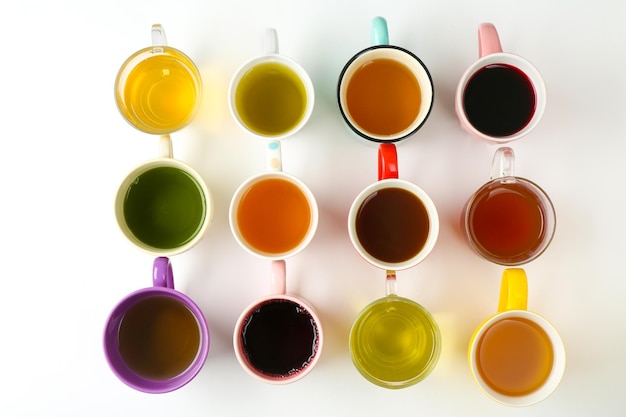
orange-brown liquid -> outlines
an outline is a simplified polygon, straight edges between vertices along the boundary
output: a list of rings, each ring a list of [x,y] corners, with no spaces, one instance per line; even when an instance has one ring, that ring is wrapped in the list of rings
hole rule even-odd
[[[240,201],[237,212],[237,221],[242,237],[250,245],[260,251],[272,254],[277,254],[289,251],[296,247],[305,237],[309,229],[311,220],[311,210],[308,200],[301,190],[294,184],[286,180],[277,178],[270,178],[259,181],[249,188]]]
[[[492,389],[505,395],[514,396],[526,395],[540,388],[550,375],[554,360],[551,342],[545,331],[531,321],[518,318],[511,318],[501,320],[492,325],[484,334],[478,345],[476,358],[479,372],[484,380]]]
[[[400,133],[409,127],[416,120],[421,104],[421,92],[419,84],[414,74],[405,65],[390,59],[375,59],[362,65],[354,74],[350,80],[346,92],[346,98],[347,110],[357,124],[368,133],[379,135],[392,135]]]

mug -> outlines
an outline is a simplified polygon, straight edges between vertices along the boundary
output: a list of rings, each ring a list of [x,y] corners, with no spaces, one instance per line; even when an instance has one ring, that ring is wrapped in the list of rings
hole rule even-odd
[[[201,102],[202,84],[199,70],[190,58],[178,49],[167,46],[166,36],[162,26],[156,23],[152,28],[152,46],[144,48],[136,52],[125,61],[119,70],[115,82],[115,97],[118,108],[124,118],[133,126],[143,132],[160,135],[172,133],[179,130],[191,122],[197,112]]]
[[[319,360],[324,340],[320,319],[312,306],[300,298],[286,294],[286,261],[271,261],[271,294],[260,299],[246,308],[237,321],[233,336],[235,354],[242,367],[247,373],[260,380],[272,384],[285,384],[295,382],[308,374]]]
[[[487,396],[496,401],[509,406],[529,406],[545,399],[558,387],[564,373],[566,357],[563,341],[551,323],[543,317],[527,310],[527,279],[525,271],[520,268],[510,268],[504,270],[502,277],[498,313],[487,320],[476,329],[470,341],[468,352],[468,360],[473,377],[480,388]]]
[[[272,260],[282,259],[295,255],[305,248],[314,237],[318,224],[319,212],[315,197],[308,187],[299,179],[282,171],[281,145],[277,140],[266,144],[267,172],[251,177],[239,186],[232,198],[229,211],[229,221],[232,233],[239,245],[251,254]]]
[[[527,60],[517,55],[503,52],[495,25],[483,22],[478,28],[479,48],[479,59],[470,66],[461,77],[456,91],[455,102],[456,112],[463,128],[475,136],[491,142],[502,143],[521,138],[536,127],[543,115],[546,104],[546,92],[543,78],[535,66]]]
[[[556,228],[556,214],[552,203],[546,192],[533,182],[527,179],[514,175],[514,153],[511,148],[501,147],[496,150],[492,164],[491,180],[478,189],[469,199],[462,213],[462,228],[471,247],[480,255],[491,262],[508,266],[522,265],[535,259],[545,251],[551,242]]]
[[[396,276],[394,271],[387,271],[387,295],[371,303],[360,312],[353,324],[350,332],[349,345],[351,357],[356,368],[368,381],[385,388],[396,389],[408,387],[425,379],[435,367],[440,355],[441,347],[441,335],[437,324],[431,314],[422,306],[411,300],[397,295],[396,286]]]
[[[314,103],[314,89],[311,79],[303,68],[295,61],[279,53],[277,31],[272,28],[267,28],[265,33],[264,42],[264,54],[245,63],[236,71],[230,83],[228,96],[231,113],[234,119],[240,127],[256,136],[274,139],[282,139],[292,135],[301,129],[307,122],[312,114]]]
[[[184,294],[175,290],[171,263],[167,257],[159,257],[154,260],[153,269],[153,287],[146,288],[133,292],[120,301],[110,314],[106,322],[104,334],[104,352],[110,368],[121,381],[134,389],[149,393],[166,393],[180,388],[192,380],[202,368],[207,358],[210,341],[210,335],[204,315],[196,303]]]
[[[385,270],[401,270],[413,267],[423,261],[434,248],[439,232],[439,221],[436,207],[428,194],[415,184],[398,178],[398,168],[396,146],[392,143],[378,145],[378,164],[379,180],[365,188],[353,201],[348,216],[348,229],[350,240],[360,256],[371,264]]]
[[[357,53],[349,60],[340,73],[337,90],[337,97],[341,115],[351,130],[359,136],[373,142],[386,143],[399,141],[408,137],[421,128],[427,119],[433,106],[434,88],[430,73],[422,61],[411,52],[398,46],[390,45],[386,20],[380,16],[373,19],[371,28],[372,46]]]
[[[173,158],[172,145],[169,135],[162,135],[160,139],[160,157],[143,163],[130,172],[122,182],[118,190],[115,203],[115,211],[117,222],[122,232],[130,242],[143,251],[155,256],[172,256],[188,250],[200,241],[208,229],[213,216],[213,200],[210,192],[201,175],[186,163]]]

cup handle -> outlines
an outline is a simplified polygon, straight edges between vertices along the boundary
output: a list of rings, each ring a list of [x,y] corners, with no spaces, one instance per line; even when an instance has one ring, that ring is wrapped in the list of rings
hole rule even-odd
[[[266,162],[268,171],[282,171],[282,162],[281,143],[278,141],[272,141],[267,144],[266,153]]]
[[[286,292],[286,264],[285,260],[276,260],[271,262],[270,281],[271,286],[270,291],[272,295],[284,295]]]
[[[153,52],[158,53],[163,52],[163,46],[167,46],[167,41],[164,29],[161,24],[152,24],[151,35],[153,49]]]
[[[173,148],[171,138],[169,134],[165,134],[167,135],[161,135],[159,139],[159,157],[164,158],[173,158]]]
[[[153,287],[163,287],[167,288],[174,289],[174,284],[173,271],[170,259],[166,257],[158,257],[154,260],[153,267]]]
[[[491,179],[503,178],[504,179],[513,179],[515,174],[514,170],[515,164],[515,157],[513,149],[509,147],[501,147],[496,150],[492,162]]]
[[[484,56],[495,53],[499,53],[503,52],[502,49],[498,33],[494,25],[490,23],[481,23],[478,28],[479,50],[479,57],[481,58]]]
[[[389,43],[388,29],[386,21],[383,17],[377,16],[372,20],[371,29],[371,42],[373,46],[384,45],[388,45]]]
[[[528,291],[527,284],[527,277],[524,269],[520,268],[506,268],[503,272],[500,290],[500,295],[498,309],[498,313],[510,310],[527,310],[527,304]]]
[[[267,28],[264,33],[263,46],[265,54],[278,54],[279,52],[278,38],[276,29],[272,28]]]
[[[398,170],[397,153],[396,149],[395,144],[391,143],[379,144],[378,155],[378,180],[388,179],[393,178],[398,178]]]
[[[396,271],[392,270],[386,270],[386,295],[389,296],[393,295],[397,295],[397,288]]]

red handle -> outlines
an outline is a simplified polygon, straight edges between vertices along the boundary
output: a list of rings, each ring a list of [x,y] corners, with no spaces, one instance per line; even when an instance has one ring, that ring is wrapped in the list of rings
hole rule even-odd
[[[378,151],[378,180],[388,179],[393,178],[398,178],[398,168],[397,153],[396,149],[395,144],[391,143],[387,144],[380,144]]]

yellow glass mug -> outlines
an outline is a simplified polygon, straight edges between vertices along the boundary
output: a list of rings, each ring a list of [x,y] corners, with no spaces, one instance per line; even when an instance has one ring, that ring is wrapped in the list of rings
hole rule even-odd
[[[471,371],[476,382],[482,391],[493,400],[509,406],[529,406],[545,399],[558,387],[564,373],[566,357],[563,342],[557,331],[549,321],[537,314],[527,310],[527,278],[524,269],[518,268],[504,269],[501,285],[498,312],[478,327],[471,339],[468,351],[468,359]]]
[[[160,135],[169,134],[179,130],[190,122],[196,114],[201,101],[201,79],[199,71],[191,59],[179,50],[168,46],[162,25],[156,24],[152,26],[152,46],[144,48],[136,52],[125,61],[118,72],[115,83],[115,97],[118,108],[125,119],[133,126],[143,132]]]

